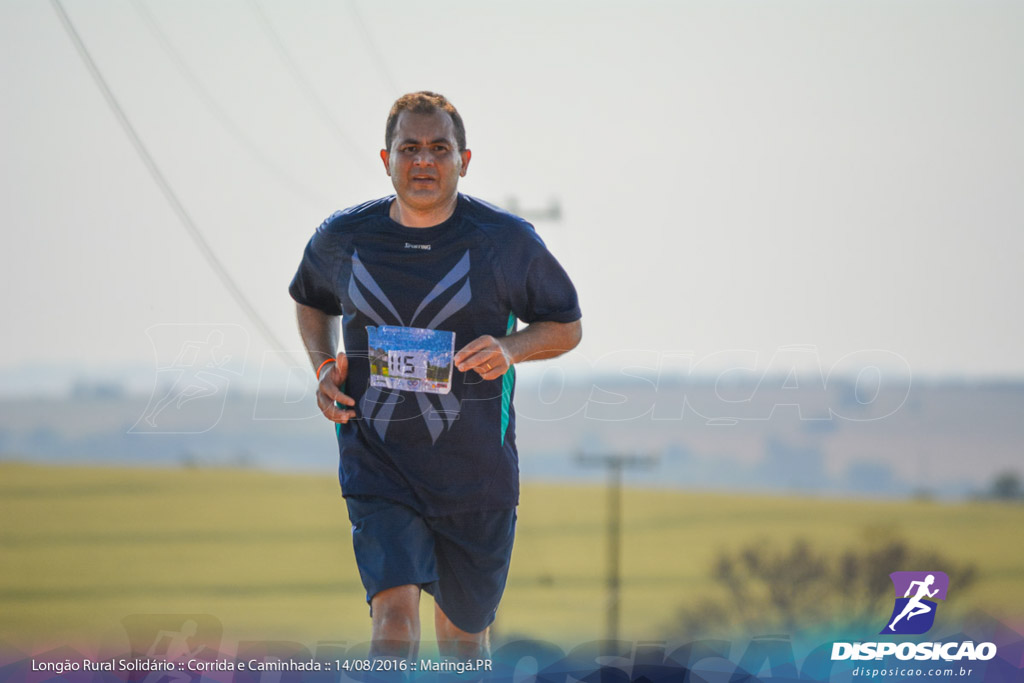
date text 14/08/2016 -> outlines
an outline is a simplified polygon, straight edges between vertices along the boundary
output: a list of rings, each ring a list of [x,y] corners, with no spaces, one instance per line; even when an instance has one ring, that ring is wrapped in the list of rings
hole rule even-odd
[[[334,660],[339,671],[381,671],[442,672],[461,673],[492,671],[492,659],[458,660],[446,660],[436,661],[428,659],[422,659],[417,662],[401,659],[356,659],[352,660]]]

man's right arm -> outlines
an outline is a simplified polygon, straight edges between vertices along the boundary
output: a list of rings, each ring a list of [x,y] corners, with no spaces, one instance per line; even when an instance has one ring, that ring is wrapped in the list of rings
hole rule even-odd
[[[338,351],[340,344],[340,318],[323,312],[318,309],[297,303],[297,318],[300,334],[314,368],[320,368],[328,359],[337,358],[321,369],[319,382],[316,395],[318,407],[327,419],[343,424],[355,417],[355,401],[341,391],[348,374],[348,360],[344,353]],[[337,406],[336,401],[350,408],[344,409]]]

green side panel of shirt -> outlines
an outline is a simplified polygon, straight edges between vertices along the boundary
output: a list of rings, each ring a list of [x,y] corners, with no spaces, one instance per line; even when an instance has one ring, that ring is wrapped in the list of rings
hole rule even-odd
[[[510,420],[510,413],[512,393],[515,382],[515,368],[511,366],[503,377],[502,392],[501,419],[500,443],[504,443],[506,434]],[[514,314],[510,313],[507,328],[506,335],[512,334],[515,330],[516,319]]]

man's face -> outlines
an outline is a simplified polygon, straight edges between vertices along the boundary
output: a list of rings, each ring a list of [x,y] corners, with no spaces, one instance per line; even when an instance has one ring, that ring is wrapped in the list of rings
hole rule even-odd
[[[470,150],[459,151],[455,139],[454,125],[450,116],[446,112],[436,111],[427,114],[404,111],[399,114],[392,143],[391,150],[381,150],[381,157],[399,199],[407,206],[416,211],[428,211],[444,209],[455,198],[459,176],[464,176],[470,159]]]

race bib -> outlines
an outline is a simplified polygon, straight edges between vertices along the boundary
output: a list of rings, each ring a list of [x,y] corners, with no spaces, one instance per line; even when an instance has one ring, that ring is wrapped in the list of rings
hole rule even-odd
[[[370,385],[376,387],[429,393],[446,394],[451,391],[455,337],[454,332],[396,326],[367,326],[370,369]]]

